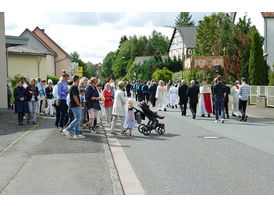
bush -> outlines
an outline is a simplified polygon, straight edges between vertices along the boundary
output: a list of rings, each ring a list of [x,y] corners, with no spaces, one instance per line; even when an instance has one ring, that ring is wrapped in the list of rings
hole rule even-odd
[[[172,81],[181,81],[182,79],[182,71],[174,73],[173,73],[172,77]]]
[[[274,71],[269,70],[269,84],[267,85],[271,86],[274,86]]]
[[[59,81],[59,77],[48,75],[47,76],[47,80],[51,79],[53,81],[53,85],[56,85]]]
[[[153,80],[159,81],[162,80],[165,82],[169,82],[167,81],[172,80],[172,76],[173,72],[172,72],[166,68],[165,67],[162,69],[156,69],[156,70],[153,74],[152,76]]]
[[[10,81],[13,88],[15,88],[17,85],[17,83],[21,76],[19,75],[21,74],[17,74],[12,78],[10,78]]]

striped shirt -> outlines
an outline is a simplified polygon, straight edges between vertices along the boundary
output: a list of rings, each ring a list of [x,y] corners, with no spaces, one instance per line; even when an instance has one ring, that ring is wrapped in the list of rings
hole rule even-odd
[[[247,101],[248,99],[248,97],[250,93],[250,86],[248,84],[244,83],[240,86],[239,91],[239,99],[244,100],[242,101]]]

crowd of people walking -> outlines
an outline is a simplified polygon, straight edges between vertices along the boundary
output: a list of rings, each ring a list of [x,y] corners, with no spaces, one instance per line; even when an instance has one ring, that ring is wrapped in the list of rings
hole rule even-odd
[[[147,104],[149,101],[152,107],[157,107],[159,111],[167,111],[167,108],[174,109],[178,107],[180,108],[182,116],[186,116],[188,104],[194,120],[197,115],[197,108],[199,103],[201,117],[209,117],[214,114],[216,122],[222,122],[229,117],[229,109],[228,105],[230,93],[232,96],[232,116],[240,117],[242,121],[247,121],[246,108],[250,87],[246,82],[245,78],[241,78],[241,85],[237,80],[231,89],[227,86],[219,74],[210,88],[204,79],[199,86],[196,81],[191,80],[189,87],[184,80],[175,82],[170,81],[166,83],[161,80],[159,82],[153,81],[144,82],[140,81],[133,83],[120,81],[117,85],[114,83],[107,83],[103,85],[94,77],[89,79],[75,75],[69,81],[69,76],[64,70],[58,82],[55,86],[50,78],[48,81],[39,79],[31,79],[29,83],[26,78],[21,77],[13,93],[15,101],[15,111],[18,115],[18,124],[23,125],[24,118],[28,124],[32,120],[32,124],[37,124],[37,115],[56,116],[55,125],[66,136],[70,137],[73,129],[75,134],[72,139],[86,138],[81,132],[79,128],[88,128],[92,134],[96,134],[96,128],[100,125],[102,113],[106,113],[106,121],[110,129],[110,133],[115,135],[118,118],[121,123],[120,130],[123,135],[128,131],[130,136],[132,136],[132,129],[135,125],[134,104],[133,99],[140,102],[144,100]]]

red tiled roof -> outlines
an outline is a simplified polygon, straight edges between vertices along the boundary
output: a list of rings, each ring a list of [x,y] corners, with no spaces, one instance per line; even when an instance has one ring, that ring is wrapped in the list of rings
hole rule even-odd
[[[22,32],[22,34],[20,36],[26,31],[27,31],[35,38],[44,46],[55,55],[54,56],[58,55],[43,41],[38,35],[37,35],[33,32],[31,31],[27,28],[27,30],[26,28],[24,32]]]
[[[41,29],[37,26],[33,31],[34,34],[36,29],[37,29],[41,31],[51,42],[52,40],[52,44],[53,43],[62,51],[69,57],[71,56],[65,51],[54,41]]]
[[[274,12],[261,12],[262,16],[265,17],[274,17]]]

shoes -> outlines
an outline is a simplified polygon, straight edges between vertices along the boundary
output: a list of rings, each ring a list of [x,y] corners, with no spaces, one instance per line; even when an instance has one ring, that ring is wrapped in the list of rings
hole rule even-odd
[[[51,115],[49,116],[54,117],[54,115]]]
[[[224,123],[224,119],[221,119],[221,123]]]
[[[18,125],[21,125],[19,126],[23,125],[23,122],[18,122]]]
[[[244,122],[246,122],[248,117],[247,114],[244,119]]]
[[[167,111],[165,107],[164,110],[165,111]]]
[[[244,121],[243,117],[242,119],[241,117],[240,121]]]
[[[70,137],[70,134],[68,130],[66,128],[65,130],[64,128],[63,133],[66,137]]]
[[[133,134],[129,134],[129,136],[135,136]]]
[[[84,135],[80,134],[78,135],[74,135],[73,139],[84,139],[86,137]]]
[[[113,132],[109,133],[112,135],[117,135],[117,133]]]
[[[96,132],[94,128],[91,128],[91,134],[96,134]]]
[[[175,105],[175,108],[177,108],[177,105]]]
[[[182,112],[181,115],[184,116],[184,112]]]
[[[172,106],[172,109],[174,109],[174,106]]]
[[[33,121],[33,124],[37,124],[37,122],[35,121]]]
[[[213,122],[217,123],[220,121],[216,120]]]
[[[124,135],[126,134],[126,130],[125,129],[121,131],[121,134]]]
[[[195,119],[197,117],[194,115],[193,114],[192,119]]]
[[[234,117],[236,117],[236,115],[234,114],[231,115]]]
[[[211,117],[209,113],[208,116],[209,117]]]
[[[201,114],[201,117],[205,117],[204,113],[202,116]]]

